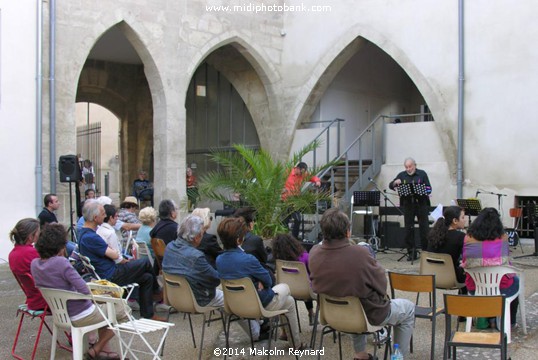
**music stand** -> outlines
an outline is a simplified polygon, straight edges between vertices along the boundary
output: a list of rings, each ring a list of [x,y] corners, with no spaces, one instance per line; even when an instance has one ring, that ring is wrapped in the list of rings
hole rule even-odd
[[[419,196],[428,196],[428,189],[424,183],[407,183],[403,184],[400,184],[396,189],[400,197]],[[414,232],[415,230],[413,225],[413,246],[411,256],[411,263],[413,266],[414,260],[414,256],[415,258],[417,252],[415,243]],[[404,254],[396,261],[401,261],[408,254]],[[408,231],[406,228],[406,232]]]
[[[411,183],[407,184],[400,184],[396,189],[400,197],[404,197],[417,195],[422,196],[427,196],[428,194],[427,189],[425,184],[421,183],[417,184],[418,183]]]
[[[471,222],[471,216],[477,216],[482,210],[481,203],[479,199],[456,199],[458,206],[464,209],[466,215],[468,215],[469,219],[469,225]]]
[[[367,207],[365,215],[371,215],[371,229],[374,234],[368,234],[369,238],[368,241],[374,250],[377,251],[379,247],[379,242],[377,238],[374,221],[373,214],[368,208],[374,206],[380,207],[380,191],[354,191],[352,199],[351,220],[352,222],[353,206],[363,206]]]

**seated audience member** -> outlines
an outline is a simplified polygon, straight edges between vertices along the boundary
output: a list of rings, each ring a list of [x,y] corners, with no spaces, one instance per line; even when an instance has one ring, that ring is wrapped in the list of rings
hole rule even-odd
[[[261,302],[265,309],[270,310],[277,310],[288,309],[287,317],[290,323],[293,340],[296,349],[303,349],[306,347],[300,341],[296,312],[294,301],[290,294],[290,290],[287,284],[279,284],[273,287],[270,272],[262,266],[258,260],[253,256],[245,252],[240,248],[247,233],[249,228],[242,218],[226,218],[219,224],[217,232],[224,246],[224,252],[216,258],[217,270],[221,279],[238,279],[247,277],[251,278],[257,290]]]
[[[121,229],[122,238],[121,239],[121,244],[123,248],[127,248],[129,239],[132,238],[132,239],[136,238],[137,231],[141,226],[141,222],[138,218],[136,213],[138,209],[138,202],[136,198],[132,196],[127,196],[124,200],[120,205],[120,209],[118,214],[118,218],[124,223],[135,225],[137,225],[136,229],[125,230]]]
[[[133,182],[132,191],[131,195],[142,201],[151,200],[151,206],[153,206],[153,185],[147,178],[147,172],[144,170],[140,170],[138,174],[138,178]]]
[[[136,283],[139,285],[139,300],[141,316],[144,318],[151,318],[157,320],[163,320],[154,315],[153,300],[154,295],[159,296],[161,293],[153,268],[148,259],[142,259],[134,260],[121,264],[116,264],[115,261],[120,255],[118,251],[111,248],[107,244],[95,231],[103,222],[106,214],[103,206],[96,201],[92,200],[88,200],[84,206],[83,211],[83,215],[85,219],[84,227],[80,231],[79,243],[80,253],[88,257],[95,268],[97,273],[101,278],[109,280],[121,286]]]
[[[222,252],[222,249],[218,242],[216,235],[207,233],[211,225],[212,219],[210,215],[210,208],[197,208],[193,210],[192,215],[195,215],[203,219],[204,223],[204,232],[202,240],[197,249],[204,253],[207,260],[213,268],[216,268],[216,259],[218,255]]]
[[[19,221],[10,232],[10,238],[14,244],[14,247],[10,253],[8,259],[10,268],[13,274],[23,276],[31,273],[30,266],[32,260],[39,258],[39,254],[34,247],[34,245],[38,238],[40,233],[40,224],[38,220],[31,218],[26,218]],[[47,305],[38,289],[32,286],[26,286],[27,292],[26,304],[30,310],[42,310]]]
[[[201,251],[197,249],[201,242],[204,231],[204,220],[197,216],[189,215],[182,221],[178,231],[178,238],[167,245],[162,263],[163,272],[184,276],[190,284],[197,303],[201,306],[211,306],[222,307],[224,303],[222,290],[216,288],[220,285],[220,281],[217,271],[210,265]]]
[[[241,247],[245,252],[252,255],[257,258],[262,265],[270,272],[273,282],[273,286],[275,283],[274,268],[268,265],[268,254],[265,248],[262,238],[252,233],[254,226],[255,209],[251,207],[238,208],[234,213],[234,217],[243,219],[248,229]]]
[[[54,212],[59,209],[60,203],[56,194],[46,194],[43,201],[45,206],[38,216],[38,218],[40,221],[40,225],[42,226],[46,224],[53,223],[59,223]]]
[[[160,220],[153,228],[150,233],[150,238],[160,238],[167,244],[173,240],[177,239],[177,233],[178,225],[176,221],[177,215],[177,208],[175,203],[171,200],[162,200],[159,206],[159,216]]]
[[[315,293],[341,297],[350,296],[359,297],[369,322],[373,325],[381,326],[390,325],[394,326],[394,343],[399,344],[404,356],[409,352],[410,341],[413,334],[415,304],[407,299],[389,299],[386,292],[387,288],[387,279],[384,268],[371,256],[367,248],[362,246],[351,245],[349,240],[350,232],[350,223],[348,218],[343,212],[336,208],[331,208],[324,212],[320,224],[323,237],[323,244],[312,247],[309,257],[309,266],[312,287]],[[371,359],[373,355],[366,353],[366,335],[352,335],[355,354],[355,359]]]
[[[309,266],[308,262],[309,256],[308,252],[304,249],[300,242],[290,234],[279,234],[273,239],[272,248],[272,252],[274,260],[297,261],[304,263],[307,271],[309,274]],[[310,325],[313,325],[314,319],[313,304],[312,300],[304,301],[308,312]]]
[[[464,240],[463,251],[462,267],[468,269],[479,267],[510,265],[509,255],[510,251],[508,242],[508,238],[506,234],[498,212],[495,208],[489,207],[482,210],[477,217],[473,220],[468,229]],[[500,283],[500,292],[507,297],[514,295],[519,289],[519,278],[515,273],[504,275]],[[516,325],[516,316],[519,303],[519,298],[515,298],[510,304],[510,317],[512,326]],[[465,284],[469,293],[474,296],[476,287],[474,281],[469,274],[466,274]],[[490,319],[490,326],[495,328],[495,318]]]
[[[67,240],[67,233],[62,224],[52,224],[44,227],[35,245],[40,257],[31,262],[31,272],[34,278],[36,286],[77,292],[83,294],[91,294],[85,282],[65,257],[65,248]],[[75,300],[68,302],[67,307],[73,326],[78,327],[86,326],[103,321],[101,313],[91,300]],[[114,332],[106,327],[98,329],[98,340],[88,351],[87,356],[92,359],[119,359],[119,355],[111,356],[111,352],[105,351],[105,347],[110,339],[114,336]],[[122,306],[115,303],[117,320],[121,322],[127,318]],[[106,304],[101,304],[101,310],[106,314]]]
[[[111,248],[119,253],[119,257],[114,260],[117,264],[121,264],[129,261],[123,257],[122,252],[123,254],[122,248],[115,230],[114,227],[118,219],[118,215],[116,209],[113,205],[104,205],[106,216],[103,223],[97,228],[96,232],[107,244]]]
[[[462,256],[465,233],[462,231],[465,226],[465,212],[460,206],[450,206],[443,208],[443,217],[439,218],[434,224],[428,235],[428,251],[438,253],[449,254],[452,259],[456,276],[459,283],[464,283],[465,279],[465,273],[463,269],[460,265],[460,260]],[[462,288],[462,293],[466,294],[466,288]]]
[[[139,218],[142,223],[142,225],[137,233],[136,240],[138,242],[145,242],[147,245],[152,258],[155,258],[151,244],[151,238],[150,233],[156,223],[158,214],[156,210],[152,207],[144,207],[139,213]]]

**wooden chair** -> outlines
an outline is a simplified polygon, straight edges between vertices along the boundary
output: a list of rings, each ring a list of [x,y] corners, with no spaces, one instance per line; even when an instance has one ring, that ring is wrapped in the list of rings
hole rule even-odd
[[[458,290],[465,286],[463,283],[458,283],[453,263],[453,260],[450,254],[428,252],[422,250],[420,260],[420,269],[419,271],[421,275],[431,274],[435,275],[435,285],[437,289],[452,290]]]
[[[444,294],[445,320],[446,326],[443,359],[447,360],[452,352],[453,358],[456,359],[456,347],[463,347],[499,348],[501,352],[501,360],[507,360],[507,338],[504,327],[506,314],[504,296],[500,295],[490,296],[475,296]],[[452,316],[473,317],[500,317],[501,321],[500,332],[466,332],[452,331]]]
[[[191,319],[191,315],[203,315],[202,331],[201,336],[199,354],[198,359],[200,360],[202,356],[203,345],[205,330],[205,325],[209,325],[211,321],[221,320],[223,325],[223,329],[226,329],[224,316],[222,312],[222,308],[211,306],[200,306],[195,299],[192,289],[187,279],[183,276],[176,275],[163,272],[164,282],[167,289],[168,299],[171,306],[180,311],[188,315],[189,322],[192,338],[194,348],[196,348],[195,338]],[[206,316],[215,310],[221,312],[221,318],[211,319],[211,315],[207,320]]]
[[[162,260],[163,260],[166,247],[165,241],[159,238],[152,238],[151,240],[151,244],[153,251],[155,255],[155,260],[157,263],[159,270],[159,275],[162,275]],[[166,286],[164,286],[164,280],[163,283],[163,299],[164,303],[168,304],[168,298],[166,292]]]
[[[339,358],[342,359],[341,333],[365,335],[374,335],[375,342],[373,358],[377,359],[376,355],[377,349],[381,344],[378,331],[382,329],[382,326],[374,326],[369,323],[359,298],[357,297],[335,297],[324,294],[319,294],[320,315],[319,316],[320,324],[325,326],[322,328],[319,350],[323,349],[323,338],[325,334],[332,332],[338,333]],[[385,360],[390,352],[391,344],[390,333],[385,344]],[[319,360],[321,355],[317,355]]]
[[[259,320],[263,318],[269,319],[270,333],[267,349],[271,349],[271,342],[274,334],[279,327],[286,327],[294,349],[296,346],[292,335],[289,319],[286,314],[289,310],[267,310],[263,307],[258,294],[252,281],[248,276],[244,278],[229,280],[221,279],[221,283],[224,296],[224,304],[225,312],[228,314],[227,327],[225,332],[226,336],[226,347],[229,348],[229,330],[231,322],[233,318],[249,320]],[[254,349],[254,342],[250,326],[248,325],[251,345]],[[279,324],[279,316],[285,318],[285,322]]]
[[[517,293],[505,299],[508,304],[505,308],[506,313],[504,319],[505,323],[504,328],[506,332],[508,343],[511,343],[510,307],[510,303],[518,297],[519,297],[519,304],[522,326],[524,334],[527,334],[526,317],[525,295],[524,273],[520,270],[511,266],[494,266],[490,267],[483,267],[464,269],[473,279],[476,287],[475,291],[475,295],[488,296],[497,295],[501,295],[500,288],[500,283],[503,275],[516,273],[519,277],[519,289]],[[468,318],[466,327],[466,331],[470,331],[471,325],[471,319]]]
[[[428,319],[432,322],[431,339],[431,351],[430,358],[433,360],[435,353],[435,340],[436,318],[439,315],[443,313],[443,308],[437,308],[436,301],[436,280],[435,275],[427,275],[405,274],[388,271],[392,299],[396,298],[395,294],[396,290],[406,292],[412,292],[417,293],[417,298],[415,308],[415,318],[421,318]],[[426,292],[429,296],[429,306],[419,305],[419,295]],[[411,354],[413,351],[413,338],[411,338],[410,348]]]

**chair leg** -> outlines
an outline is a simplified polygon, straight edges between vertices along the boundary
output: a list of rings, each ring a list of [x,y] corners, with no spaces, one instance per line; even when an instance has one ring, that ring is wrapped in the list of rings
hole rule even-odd
[[[207,315],[203,314],[203,318],[202,329],[200,345],[199,354],[198,360],[201,360],[202,356],[203,346],[204,336],[205,334],[206,316]]]
[[[342,360],[343,358],[341,343],[341,334],[342,333],[338,332],[338,338],[339,354],[339,359]]]
[[[194,348],[196,348],[195,336],[194,333],[192,323],[191,316],[190,314],[186,314],[188,317],[190,328],[193,344]]]
[[[434,360],[435,350],[435,339],[436,321],[436,317],[435,313],[436,309],[433,309],[432,326],[431,345],[431,354],[430,359],[433,360]]]
[[[15,354],[16,347],[18,342],[18,340],[22,325],[25,316],[26,315],[18,310],[17,313],[17,317],[20,313],[21,315],[21,316],[17,330],[14,340],[12,348],[12,356],[17,359],[22,360],[24,359],[20,357]],[[32,358],[33,360],[33,355]]]
[[[299,313],[297,301],[298,300],[294,299],[295,306],[297,319],[299,333],[302,333],[300,318]]]
[[[310,344],[310,348],[313,349],[315,348],[315,343],[316,339],[318,322],[319,318],[319,304],[316,300],[316,309],[314,319],[314,323],[313,325],[311,339]]]
[[[55,359],[56,345],[57,339],[57,335],[59,330],[55,325],[53,328],[53,332],[51,346],[51,351],[50,360],[54,360]],[[73,347],[74,349],[74,344]]]
[[[40,337],[42,332],[43,326],[45,323],[45,316],[44,314],[39,318],[41,319],[40,323],[36,337],[33,350],[31,359],[33,360],[35,356],[39,342]]]

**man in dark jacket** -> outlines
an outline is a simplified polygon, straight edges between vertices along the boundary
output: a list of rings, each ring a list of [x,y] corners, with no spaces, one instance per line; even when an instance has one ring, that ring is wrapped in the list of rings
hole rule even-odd
[[[415,248],[414,229],[414,220],[416,215],[418,220],[420,233],[421,248],[426,251],[428,243],[427,238],[429,230],[429,219],[428,221],[430,201],[429,196],[431,192],[431,185],[428,176],[425,171],[416,168],[416,161],[412,158],[407,158],[404,162],[405,170],[399,173],[393,181],[389,184],[389,188],[394,190],[403,185],[409,184],[413,185],[417,184],[421,184],[425,186],[427,193],[422,195],[414,193],[409,195],[404,195],[400,197],[400,204],[403,208],[404,214],[404,221],[406,232],[405,242],[408,254],[408,261],[416,260],[418,256]]]
[[[159,216],[160,220],[150,232],[150,238],[160,238],[167,244],[176,239],[177,239],[177,233],[178,225],[175,220],[177,217],[177,209],[175,203],[171,200],[163,200],[159,205]]]
[[[366,247],[350,244],[349,240],[350,232],[350,223],[348,218],[343,212],[336,208],[331,208],[325,212],[320,222],[323,238],[322,244],[313,247],[310,253],[309,260],[310,277],[313,291],[317,293],[340,297],[349,296],[359,297],[369,322],[373,325],[383,326],[388,325],[394,326],[394,343],[398,343],[404,354],[408,352],[414,326],[414,305],[411,301],[404,299],[389,299],[386,294],[387,282],[385,271],[370,254]],[[366,335],[352,335],[355,354],[355,359],[368,359],[372,356],[365,352],[366,345]]]

